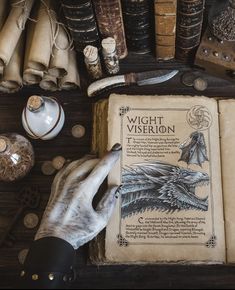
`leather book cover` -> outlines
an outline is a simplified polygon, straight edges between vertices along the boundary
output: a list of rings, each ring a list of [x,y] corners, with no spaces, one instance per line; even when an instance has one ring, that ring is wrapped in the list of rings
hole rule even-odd
[[[65,18],[66,18],[67,25],[69,29],[74,40],[76,51],[82,52],[84,48],[88,45],[92,45],[100,48],[100,42],[97,24],[96,22],[95,15],[91,0],[78,1],[66,0],[61,1]]]
[[[175,58],[175,48],[176,26],[177,3],[177,0],[155,0],[155,16],[156,48],[156,56],[158,60],[167,60]]]
[[[115,0],[112,1],[108,0],[94,0],[93,3],[96,15],[99,30],[102,38],[112,37],[116,40],[117,46],[117,50],[119,58],[122,59],[126,57],[128,53],[127,48],[125,34],[122,12],[121,0]]]
[[[197,48],[200,43],[204,14],[205,0],[194,0],[190,1],[186,0],[179,0],[178,5],[177,26],[176,49],[176,58],[181,61],[186,62],[191,60],[194,58]]]
[[[139,54],[145,54],[151,52],[154,41],[154,11],[153,13],[154,7],[154,1],[150,0],[122,0],[122,4],[124,20],[128,49],[133,52]]]

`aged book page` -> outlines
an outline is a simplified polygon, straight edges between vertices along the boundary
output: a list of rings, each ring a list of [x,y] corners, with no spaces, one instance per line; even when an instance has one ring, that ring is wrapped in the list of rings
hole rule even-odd
[[[110,175],[109,184],[122,184],[119,202],[106,231],[105,252],[106,260],[111,263],[180,262],[184,263],[203,262],[212,263],[225,262],[225,244],[220,157],[218,115],[217,101],[203,97],[169,96],[129,96],[111,95],[109,105],[109,116],[108,120],[109,128],[109,148],[118,141],[123,145],[123,151],[121,160]]]
[[[235,263],[235,212],[234,187],[234,183],[235,175],[234,171],[235,167],[235,156],[234,152],[235,138],[235,118],[234,114],[235,110],[235,100],[225,100],[223,101],[219,101],[220,121],[221,147],[222,166],[223,188],[224,203],[225,215],[226,235],[227,255],[227,259],[228,263]]]

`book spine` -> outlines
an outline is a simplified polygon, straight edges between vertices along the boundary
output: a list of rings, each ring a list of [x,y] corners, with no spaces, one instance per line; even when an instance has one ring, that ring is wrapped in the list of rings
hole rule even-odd
[[[202,31],[203,18],[205,5],[205,0],[179,0],[178,5],[177,31],[176,46],[176,58],[181,61],[186,62],[192,60],[195,56],[197,48],[200,42]]]
[[[124,26],[122,12],[121,0],[112,0],[114,1],[106,0],[94,0],[93,3],[96,14],[99,30],[102,38],[106,38],[111,37],[115,39],[117,44],[117,50],[119,58],[122,59],[126,57],[128,53],[127,49]]]
[[[152,45],[154,41],[153,26],[154,19],[153,18],[154,14],[153,9],[154,11],[154,2],[151,0],[122,0],[123,13],[124,19],[125,27],[127,42],[128,49],[133,52],[141,54],[149,53],[152,49]]]
[[[100,42],[97,24],[96,22],[95,15],[91,0],[83,0],[79,1],[67,0],[61,0],[63,10],[66,20],[69,29],[74,40],[76,51],[82,52],[87,45],[91,45],[100,48]]]
[[[176,26],[177,4],[177,0],[155,0],[155,21],[156,43],[156,55],[158,60],[169,60],[175,58],[175,48],[176,30]]]

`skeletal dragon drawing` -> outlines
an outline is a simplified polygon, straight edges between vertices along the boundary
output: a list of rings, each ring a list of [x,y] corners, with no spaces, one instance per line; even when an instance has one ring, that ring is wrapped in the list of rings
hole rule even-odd
[[[202,198],[196,195],[196,189],[200,186],[204,186],[209,184],[210,179],[207,173],[192,170],[157,161],[157,162],[137,164],[123,170],[122,180],[123,184],[121,191],[122,197],[122,217],[123,219],[132,215],[138,214],[145,211],[162,211],[170,213],[177,211],[189,210],[208,211],[208,197]]]

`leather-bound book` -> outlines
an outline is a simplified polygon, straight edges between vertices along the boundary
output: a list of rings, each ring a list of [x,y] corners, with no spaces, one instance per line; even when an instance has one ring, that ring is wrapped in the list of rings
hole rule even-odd
[[[141,54],[149,53],[152,49],[154,41],[154,2],[151,0],[122,0],[122,4],[124,20],[126,36],[128,48],[130,51]]]
[[[80,1],[72,0],[61,0],[62,6],[68,27],[74,40],[76,51],[82,52],[84,48],[88,45],[92,45],[100,48],[100,42],[97,24],[96,22],[95,15],[91,0],[78,0]]]
[[[179,0],[178,5],[177,31],[176,48],[176,58],[181,61],[185,62],[192,61],[195,56],[197,48],[200,43],[202,31],[203,17],[204,14],[205,0]]]
[[[167,60],[175,58],[175,48],[176,28],[176,24],[177,4],[177,0],[155,0],[155,16],[156,48],[156,56],[158,60]]]
[[[93,4],[96,14],[99,30],[102,38],[112,37],[116,40],[117,46],[117,50],[119,58],[122,59],[126,57],[128,52],[127,53],[127,48],[125,35],[123,19],[122,12],[121,0],[93,0]]]

